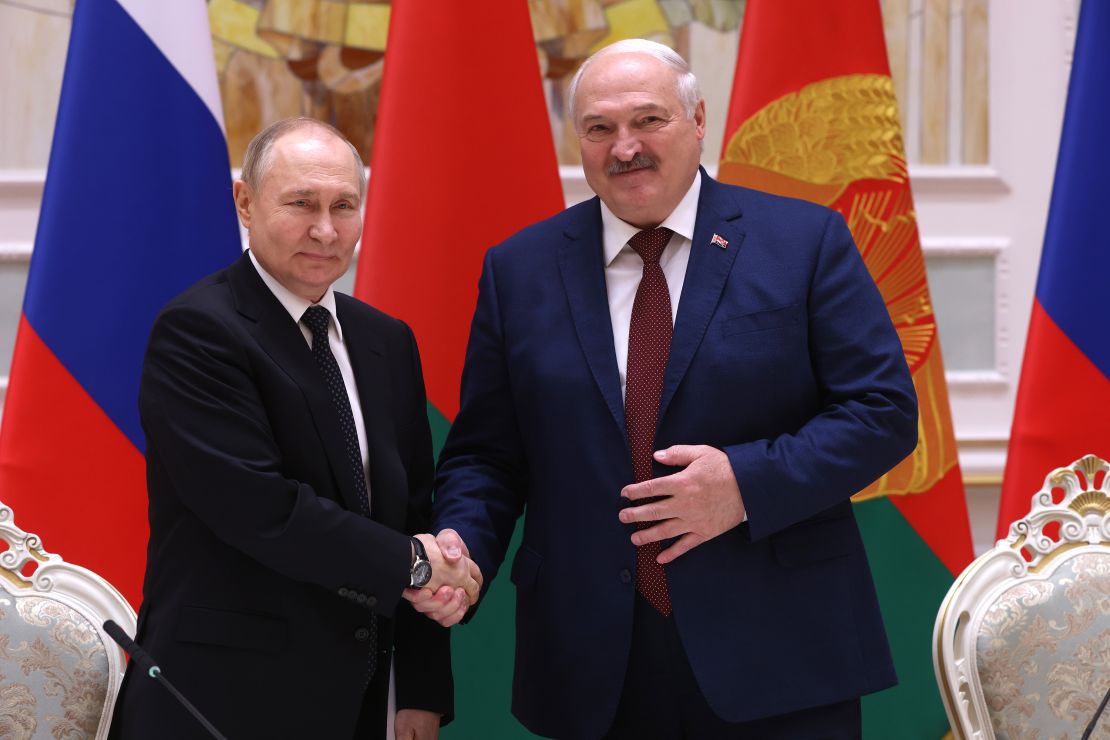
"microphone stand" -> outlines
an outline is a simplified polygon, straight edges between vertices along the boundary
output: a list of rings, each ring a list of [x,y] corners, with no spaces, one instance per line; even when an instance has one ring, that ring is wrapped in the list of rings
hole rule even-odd
[[[1107,705],[1110,700],[1110,688],[1109,686],[1104,696],[1094,715],[1087,726],[1080,740],[1089,740],[1090,737]]]
[[[105,631],[131,658],[150,678],[155,679],[207,730],[212,737],[218,740],[227,740],[200,712],[197,708],[188,701],[172,684],[163,674],[150,655],[130,637],[126,633],[121,627],[112,620],[107,620],[103,625]]]

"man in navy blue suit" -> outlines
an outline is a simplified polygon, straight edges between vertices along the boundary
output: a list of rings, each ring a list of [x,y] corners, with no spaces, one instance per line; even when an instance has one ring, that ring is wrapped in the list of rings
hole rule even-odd
[[[916,397],[898,337],[842,217],[821,206],[717,183],[698,167],[705,128],[705,105],[684,59],[662,45],[635,39],[608,46],[585,62],[571,86],[570,105],[587,181],[598,196],[520,232],[486,254],[463,374],[461,408],[440,459],[435,522],[441,545],[469,553],[490,580],[504,558],[518,517],[525,514],[523,539],[510,573],[518,592],[513,712],[531,732],[559,738],[855,738],[861,733],[859,696],[893,685],[896,678],[850,497],[909,455],[917,440]],[[462,616],[458,599],[412,596],[419,610],[446,624]]]

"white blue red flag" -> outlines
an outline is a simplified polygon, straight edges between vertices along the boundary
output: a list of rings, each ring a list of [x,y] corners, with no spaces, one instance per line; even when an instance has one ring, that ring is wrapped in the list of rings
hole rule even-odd
[[[232,262],[241,252],[231,193],[230,170],[205,1],[201,0],[83,0],[76,2],[55,132],[0,434],[0,499],[13,508],[20,526],[41,535],[47,549],[104,575],[138,606],[147,538],[143,451],[145,446],[137,408],[138,385],[147,337],[157,312],[169,299],[206,274]]]
[[[997,532],[999,539],[1007,535],[1010,523],[1029,512],[1033,494],[1039,491],[1047,474],[1089,453],[1110,459],[1110,425],[1103,411],[1110,406],[1110,306],[1103,284],[1110,273],[1110,248],[1106,234],[1105,212],[1110,193],[1110,95],[1110,2],[1083,2],[1082,6],[1049,214],[1005,470]]]

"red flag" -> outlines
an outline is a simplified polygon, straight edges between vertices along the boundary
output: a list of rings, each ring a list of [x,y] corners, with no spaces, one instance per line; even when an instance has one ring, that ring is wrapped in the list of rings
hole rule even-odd
[[[527,225],[560,211],[564,204],[527,3],[462,3],[452,0],[394,0],[372,159],[366,223],[358,266],[355,295],[411,324],[420,346],[430,402],[449,422],[458,410],[459,381],[484,251]]]
[[[846,220],[898,330],[920,400],[919,446],[913,455],[856,497],[856,512],[867,545],[901,686],[865,699],[865,728],[869,737],[899,737],[901,728],[912,727],[923,737],[943,735],[948,723],[934,682],[929,645],[935,612],[953,579],[974,557],[936,326],[928,289],[878,0],[843,0],[831,4],[802,0],[748,0],[719,174],[723,181],[817,202],[838,210]]]
[[[414,330],[421,351],[434,436],[441,442],[458,409],[460,378],[482,261],[486,249],[524,227],[562,210],[564,202],[527,3],[468,3],[455,0],[394,0],[373,150],[366,221],[355,288],[356,296],[407,322]],[[459,706],[466,709],[447,732],[455,737],[514,737],[525,732],[509,713],[512,666],[513,594],[507,583],[495,584],[483,602],[481,617],[454,636]]]

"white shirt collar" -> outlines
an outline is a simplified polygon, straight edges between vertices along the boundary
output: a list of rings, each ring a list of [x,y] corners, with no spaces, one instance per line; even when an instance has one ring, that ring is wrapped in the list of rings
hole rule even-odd
[[[293,293],[263,268],[252,251],[248,250],[249,257],[259,275],[265,284],[289,314],[295,323],[299,323],[301,318],[306,310],[313,305],[319,305],[327,309],[333,318],[338,338],[343,341],[342,329],[337,316],[335,296],[333,288],[329,286],[322,298],[315,304]]]
[[[700,193],[701,178],[700,167],[690,187],[682,199],[672,212],[660,225],[669,229],[692,242]],[[627,243],[640,229],[622,220],[613,213],[604,202],[600,202],[603,227],[604,262],[606,266],[610,265]]]

